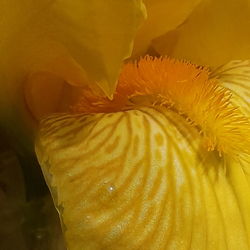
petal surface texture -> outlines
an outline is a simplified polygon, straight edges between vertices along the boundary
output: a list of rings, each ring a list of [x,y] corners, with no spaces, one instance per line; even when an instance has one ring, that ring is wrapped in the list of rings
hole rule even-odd
[[[242,60],[236,60],[228,63],[213,70],[211,77],[216,77],[221,83],[224,87],[229,89],[232,93],[232,102],[240,108],[241,112],[245,114],[246,117],[250,118],[250,61],[248,60],[240,61]],[[248,234],[248,238],[250,239],[250,215],[249,211],[250,201],[250,194],[245,190],[249,190],[249,165],[250,160],[248,155],[248,161],[243,163],[235,161],[229,161],[228,163],[230,166],[228,173],[235,186],[235,189],[238,194],[238,198],[240,207]],[[249,139],[250,135],[247,133],[245,140]]]
[[[224,87],[229,89],[232,93],[232,101],[236,106],[240,107],[241,111],[249,118],[250,118],[250,60],[236,60],[228,63],[213,70],[211,77],[216,77],[220,81],[223,86]]]
[[[135,45],[133,53],[135,57],[136,56],[143,54],[147,49],[153,39],[164,34],[169,31],[174,29],[182,23],[190,14],[201,1],[202,0],[178,0],[174,1],[170,0],[144,0],[147,10],[147,19],[139,29],[135,41]]]
[[[86,85],[86,82],[96,82],[107,95],[112,95],[120,69],[123,60],[130,55],[132,48],[132,42],[138,27],[145,16],[145,7],[141,0],[110,0],[104,1],[100,0],[86,1],[57,0],[53,1],[47,0],[27,0],[21,1],[9,0],[5,0],[0,2],[0,22],[1,38],[0,47],[1,51],[0,74],[1,86],[8,87],[4,93],[8,92],[17,99],[15,95],[21,84],[25,81],[27,74],[41,71],[51,73],[59,77],[63,80],[73,85],[81,86]]]
[[[244,195],[249,196],[249,181],[240,166],[235,170],[233,165],[225,166],[226,159],[218,156],[216,152],[207,152],[201,144],[200,136],[196,129],[188,124],[184,118],[172,111],[164,108],[141,108],[134,110],[105,114],[62,114],[54,115],[43,120],[37,142],[36,150],[38,158],[60,214],[67,244],[69,250],[78,250],[82,249],[95,250],[105,249],[114,250],[129,250],[134,249],[157,250],[204,250],[226,249],[233,250],[238,249],[245,250],[249,249],[249,220],[243,220],[250,209],[248,199],[243,199]],[[237,175],[230,175],[233,170],[237,171]]]
[[[184,24],[174,31],[167,34],[163,37],[157,40],[155,44],[155,49],[161,54],[166,54],[177,58],[186,59],[201,65],[216,66],[224,64],[231,60],[238,59],[248,59],[250,54],[249,37],[250,39],[250,25],[249,21],[250,7],[250,2],[247,0],[241,0],[237,1],[233,0],[205,0],[196,8],[192,14]]]

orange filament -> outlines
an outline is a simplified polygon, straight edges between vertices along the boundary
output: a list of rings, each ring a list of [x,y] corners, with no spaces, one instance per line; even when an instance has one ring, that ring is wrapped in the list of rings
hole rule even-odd
[[[84,90],[81,100],[72,109],[73,112],[88,113],[115,112],[123,110],[134,109],[139,106],[163,106],[173,109],[181,115],[185,117],[188,122],[198,128],[204,139],[205,144],[208,151],[218,150],[220,153],[237,154],[250,154],[250,142],[249,138],[250,130],[249,120],[240,112],[238,108],[232,105],[231,100],[231,92],[219,85],[217,79],[210,79],[208,69],[190,63],[185,61],[179,61],[164,57],[158,58],[147,56],[134,63],[129,63],[124,66],[120,75],[117,89],[112,100],[94,93],[90,89]]]

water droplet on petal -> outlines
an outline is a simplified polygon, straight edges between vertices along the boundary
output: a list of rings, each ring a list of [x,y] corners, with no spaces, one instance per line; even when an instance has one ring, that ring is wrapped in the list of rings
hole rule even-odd
[[[99,191],[98,196],[100,203],[102,203],[102,205],[108,206],[112,205],[113,201],[115,200],[116,194],[116,189],[115,185],[112,184],[107,182],[104,182],[101,186]]]

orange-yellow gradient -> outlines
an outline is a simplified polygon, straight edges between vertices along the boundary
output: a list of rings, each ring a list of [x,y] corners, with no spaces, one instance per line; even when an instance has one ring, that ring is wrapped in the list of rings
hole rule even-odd
[[[224,81],[223,73],[233,68],[227,67],[221,73],[219,68],[210,74],[208,70],[186,62],[162,58],[157,59],[146,57],[138,62],[125,65],[119,79],[118,88],[113,100],[106,99],[90,91],[82,91],[82,97],[76,106],[72,107],[73,113],[53,115],[42,120],[36,144],[36,153],[60,215],[67,244],[69,250],[98,250],[102,249],[117,250],[143,249],[148,250],[216,250],[249,250],[250,228],[250,219],[249,215],[250,206],[248,168],[242,165],[241,155],[249,156],[248,114],[238,107],[238,102],[234,102],[234,95]],[[211,141],[216,141],[218,151],[208,151],[209,147],[204,147],[204,138],[207,130]],[[237,149],[235,143],[241,148],[245,142],[246,151]],[[245,71],[238,71],[245,77]],[[226,154],[223,149],[230,149]]]

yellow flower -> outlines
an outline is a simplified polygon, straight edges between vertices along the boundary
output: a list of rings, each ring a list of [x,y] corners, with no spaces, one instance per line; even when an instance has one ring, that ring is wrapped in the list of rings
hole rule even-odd
[[[104,4],[102,0],[70,2],[63,0],[39,5],[33,14],[38,15],[38,21],[31,25],[31,30],[24,31],[25,36],[21,40],[21,60],[15,49],[8,65],[3,68],[10,83],[25,81],[25,100],[35,121],[41,119],[36,142],[36,152],[46,180],[60,215],[67,245],[70,250],[129,249],[165,250],[240,249],[250,249],[250,202],[249,175],[250,147],[249,100],[250,60],[236,60],[250,58],[247,42],[249,24],[246,20],[249,12],[247,1],[198,1],[144,0],[148,17],[142,24],[142,19],[146,17],[143,1],[108,0]],[[132,53],[132,59],[148,52],[158,54],[158,57],[145,56],[135,61],[131,59],[123,67],[121,62]],[[11,75],[9,65],[13,65],[17,74]],[[236,13],[242,20],[238,21],[231,18]],[[171,59],[160,55],[170,55],[181,60]],[[50,6],[48,13],[43,11],[47,4]],[[65,112],[47,116],[47,114],[60,111]],[[135,36],[133,52],[131,44]]]

